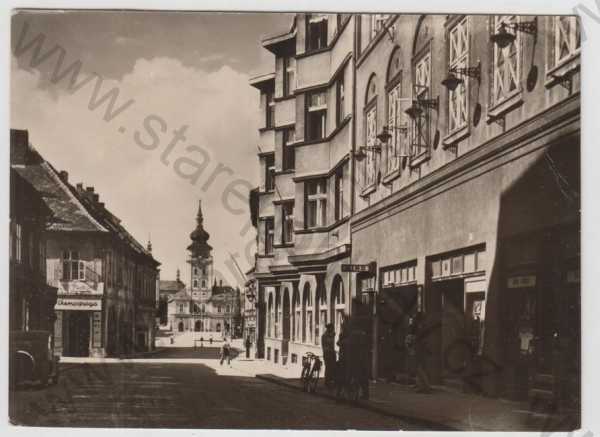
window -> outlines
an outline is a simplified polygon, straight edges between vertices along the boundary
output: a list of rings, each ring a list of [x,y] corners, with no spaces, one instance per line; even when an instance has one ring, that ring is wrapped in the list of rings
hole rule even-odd
[[[217,306],[217,312],[220,313],[222,312],[222,310],[221,306]]]
[[[386,20],[389,18],[390,14],[369,14],[370,35],[370,39],[373,39],[383,28],[384,30]]]
[[[344,196],[343,177],[343,173],[344,167],[340,166],[335,172],[334,177],[334,193],[335,199],[334,203],[335,207],[335,221],[341,220],[344,216]]]
[[[339,126],[345,118],[345,96],[344,75],[343,70],[336,82],[336,125]]]
[[[493,44],[494,57],[493,70],[492,93],[492,104],[496,104],[501,102],[509,97],[519,89],[520,78],[521,50],[521,39],[520,32],[516,32],[514,42],[504,48],[500,48],[497,44]],[[518,22],[518,17],[514,16],[494,16],[494,33],[498,32],[502,23],[507,25]],[[510,33],[515,33],[513,29],[507,26],[506,31]]]
[[[201,312],[204,313],[206,312],[206,308],[205,304],[202,304],[201,308]]]
[[[388,93],[388,131],[391,136],[387,144],[387,172],[390,173],[400,168],[400,157],[406,155],[404,150],[407,140],[408,123],[405,111],[410,103],[410,99],[402,98],[402,83],[398,82]]]
[[[202,288],[206,288],[206,281],[204,280],[202,280],[201,284]]]
[[[295,149],[293,144],[295,141],[295,128],[290,128],[283,131],[282,136],[283,134],[282,148],[283,146],[282,167],[283,170],[293,170],[295,167]]]
[[[202,269],[202,275],[206,275],[206,266],[203,266]]]
[[[226,307],[226,313],[229,313],[230,311],[230,307],[228,304]]]
[[[449,69],[458,68],[468,68],[469,39],[469,30],[467,16],[450,30],[449,37],[450,41],[449,48]],[[468,117],[468,89],[469,77],[464,76],[462,81],[454,91],[449,91],[449,134],[466,126]]]
[[[552,52],[551,61],[551,66],[557,66],[580,52],[581,46],[581,32],[578,23],[577,17],[571,16],[558,16],[553,17],[554,25],[554,38],[551,48]]]
[[[196,288],[198,287],[198,280],[196,279],[194,279],[193,283],[193,287]]]
[[[305,201],[306,223],[306,228],[312,228],[325,226],[327,221],[326,219],[327,201],[327,191],[326,187],[327,183],[327,179],[319,179],[306,182],[305,189],[306,203]]]
[[[194,267],[193,272],[194,275],[198,275],[198,271],[197,267]]]
[[[265,128],[273,128],[275,119],[275,104],[274,97],[272,92],[266,92],[266,119]]]
[[[183,313],[184,311],[184,306],[183,304],[179,304],[179,313]]]
[[[411,156],[418,157],[429,152],[430,113],[430,109],[424,108],[413,120],[411,127]],[[415,65],[415,82],[413,95],[415,99],[428,99],[430,94],[431,78],[431,54],[428,52],[419,59]]]
[[[375,183],[376,163],[376,156],[374,150],[377,140],[376,136],[377,134],[377,108],[375,104],[366,112],[366,138],[367,156],[365,162],[365,182],[367,186],[373,185]]]
[[[307,18],[306,45],[307,43],[306,50],[311,51],[322,49],[327,47],[327,19],[326,15],[316,14],[314,15],[307,15],[306,20]]]
[[[307,94],[307,104],[306,125],[307,129],[306,136],[307,140],[317,140],[325,138],[326,126],[327,102],[326,98],[327,96],[325,91],[320,91]]]
[[[79,259],[79,253],[76,251],[68,250],[63,252],[62,257],[63,255],[63,276],[62,280],[66,281],[77,280],[85,280],[85,273],[84,262]]]
[[[283,95],[286,97],[292,95],[296,87],[296,78],[295,74],[296,68],[296,60],[293,56],[283,57],[284,68],[283,85]]]
[[[269,255],[273,253],[274,233],[274,221],[272,217],[264,219],[265,237],[265,255]]]
[[[269,192],[275,190],[275,157],[273,153],[265,155],[265,191]]]
[[[282,240],[284,244],[288,244],[293,242],[294,222],[294,203],[290,202],[282,203]]]

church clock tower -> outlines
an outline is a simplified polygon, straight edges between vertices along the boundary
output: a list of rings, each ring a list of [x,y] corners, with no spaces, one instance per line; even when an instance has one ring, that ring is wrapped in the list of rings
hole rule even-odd
[[[192,242],[187,249],[190,253],[190,257],[188,261],[191,267],[191,274],[190,287],[192,294],[192,299],[196,300],[205,301],[211,297],[213,280],[214,276],[213,271],[213,259],[211,254],[212,248],[208,243],[210,236],[203,226],[203,216],[201,206],[201,201],[199,201],[196,229],[189,235]]]

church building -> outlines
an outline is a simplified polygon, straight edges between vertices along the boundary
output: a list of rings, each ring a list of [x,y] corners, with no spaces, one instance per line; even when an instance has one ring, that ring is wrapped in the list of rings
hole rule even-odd
[[[202,211],[200,202],[197,215],[197,225],[190,235],[191,243],[187,248],[189,252],[188,263],[190,267],[189,286],[181,289],[169,297],[168,308],[168,325],[174,334],[189,332],[202,332],[203,337],[218,339],[225,335],[236,336],[241,324],[240,307],[240,295],[239,290],[223,284],[222,279],[217,283],[213,266],[212,247],[208,242],[210,235],[204,228]]]

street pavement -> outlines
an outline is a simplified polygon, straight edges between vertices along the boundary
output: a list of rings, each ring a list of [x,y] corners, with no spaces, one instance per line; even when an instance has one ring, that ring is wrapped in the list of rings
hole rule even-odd
[[[349,405],[318,397],[264,381],[239,370],[235,366],[219,365],[219,348],[204,347],[198,350],[172,348],[153,355],[149,360],[138,359],[107,362],[61,363],[61,379],[55,387],[20,389],[11,393],[9,413],[13,424],[37,426],[177,428],[320,429],[407,430],[418,429],[418,424],[412,424]]]

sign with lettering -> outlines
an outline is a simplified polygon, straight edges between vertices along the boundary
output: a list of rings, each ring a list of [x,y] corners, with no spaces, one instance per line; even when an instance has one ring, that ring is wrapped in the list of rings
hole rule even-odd
[[[362,272],[371,273],[375,273],[376,267],[376,262],[372,262],[368,264],[341,264],[341,271],[343,272],[364,273]]]
[[[536,276],[532,275],[527,275],[525,276],[516,276],[508,278],[508,288],[522,288],[535,287],[536,283]]]
[[[62,298],[58,297],[55,307],[55,310],[73,310],[94,311],[98,311],[102,309],[102,301],[99,299],[78,299]]]

